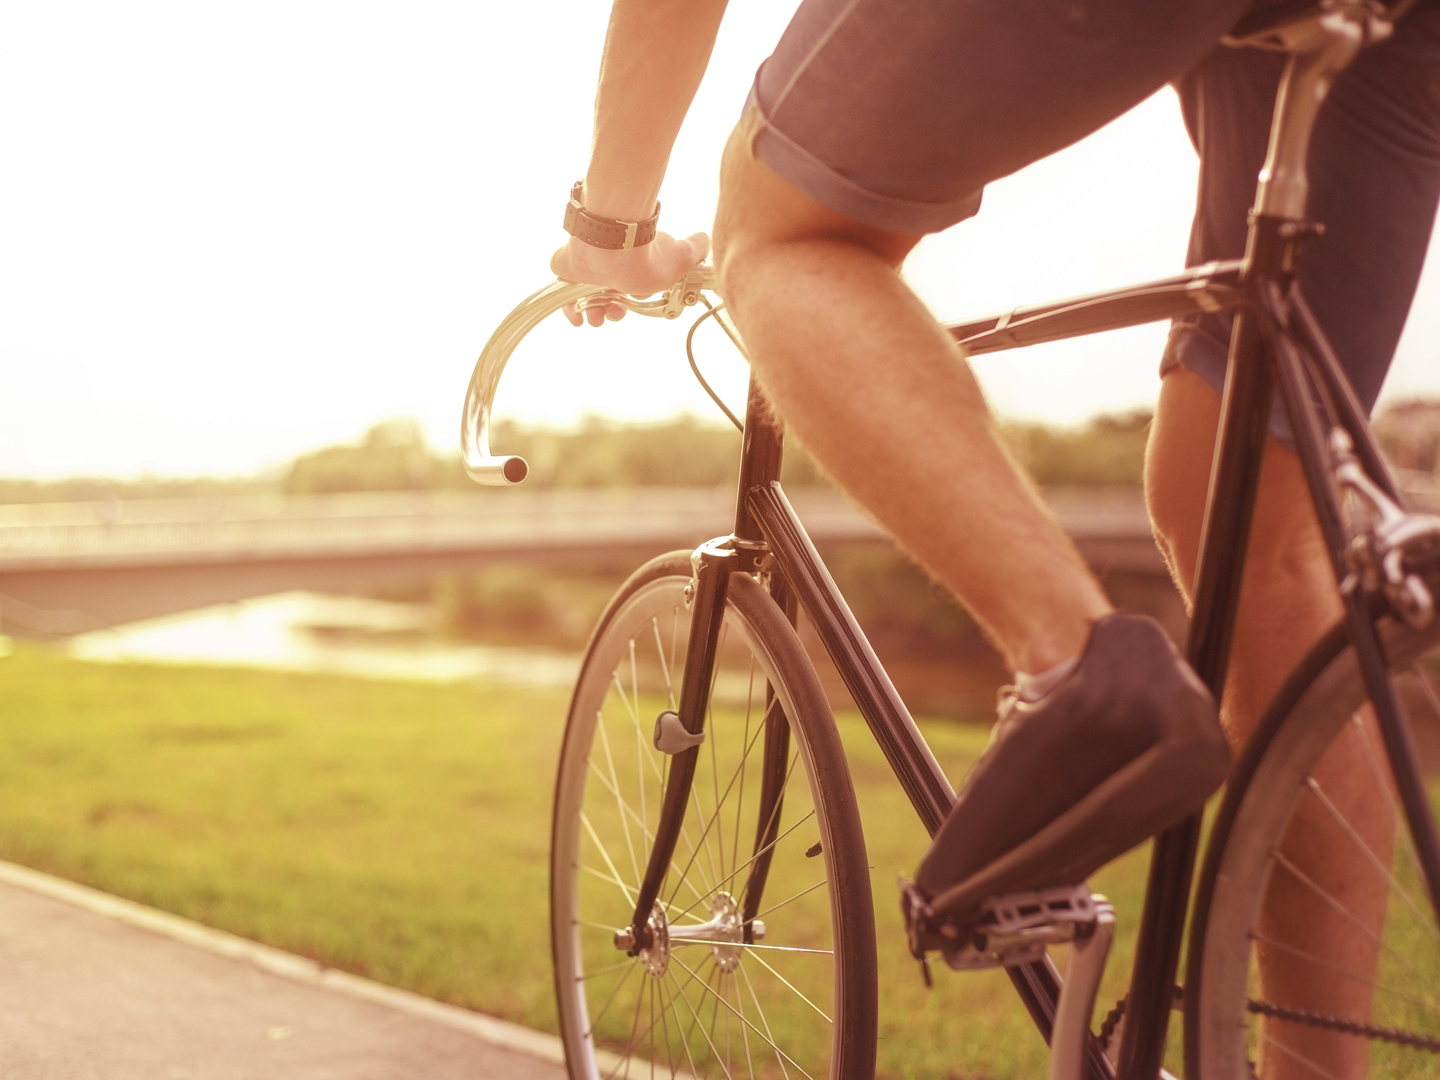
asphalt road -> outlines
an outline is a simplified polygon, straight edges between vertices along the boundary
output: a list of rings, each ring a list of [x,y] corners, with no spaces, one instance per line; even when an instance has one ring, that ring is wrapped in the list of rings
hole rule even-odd
[[[559,1080],[558,1043],[548,1037],[346,975],[325,971],[308,961],[12,866],[0,863],[0,1076],[10,1080],[275,1080],[383,1080],[424,1077],[428,1080]]]

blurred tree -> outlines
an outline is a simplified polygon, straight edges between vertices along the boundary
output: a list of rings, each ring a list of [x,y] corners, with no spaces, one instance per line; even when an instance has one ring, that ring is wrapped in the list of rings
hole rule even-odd
[[[428,449],[420,424],[412,419],[401,418],[384,421],[371,427],[356,444],[327,447],[301,456],[294,460],[281,486],[287,494],[317,494],[358,491],[407,490],[429,490],[443,485],[443,477],[448,463]]]
[[[1142,484],[1145,446],[1152,414],[1147,408],[1120,414],[1107,414],[1096,417],[1083,427],[1076,429],[1055,428],[1040,424],[1001,424],[1001,433],[1017,460],[1040,486],[1130,487]]]
[[[457,455],[442,453],[427,445],[419,422],[402,417],[373,425],[358,441],[300,454],[285,471],[238,479],[79,479],[45,482],[0,479],[0,502],[96,501],[150,498],[216,497],[267,493],[308,494],[396,490],[435,490],[482,491],[465,476]],[[740,433],[684,414],[671,420],[637,426],[592,416],[570,431],[525,426],[506,419],[495,422],[491,442],[494,452],[524,456],[532,467],[527,486],[538,488],[624,488],[642,486],[730,486],[737,479]],[[1150,412],[1142,410],[1120,415],[1098,417],[1080,429],[1058,429],[1039,424],[1001,423],[1001,433],[1019,462],[1043,486],[1134,486],[1140,484]],[[1440,424],[1432,423],[1424,405],[1405,414],[1404,452],[1422,468],[1433,467]],[[794,437],[787,440],[782,480],[791,488],[829,483]],[[1386,412],[1401,417],[1401,407]]]
[[[1382,450],[1393,466],[1399,469],[1429,474],[1433,477],[1440,469],[1440,401],[1413,400],[1394,403],[1381,412],[1374,420],[1373,431]]]

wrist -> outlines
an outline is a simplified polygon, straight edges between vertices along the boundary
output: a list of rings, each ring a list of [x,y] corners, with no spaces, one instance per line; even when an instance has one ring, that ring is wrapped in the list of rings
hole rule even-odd
[[[572,237],[586,245],[599,249],[629,251],[650,243],[655,237],[660,205],[658,201],[654,202],[649,213],[645,217],[621,218],[599,213],[592,207],[586,205],[585,181],[580,180],[573,187],[565,208],[563,227]]]

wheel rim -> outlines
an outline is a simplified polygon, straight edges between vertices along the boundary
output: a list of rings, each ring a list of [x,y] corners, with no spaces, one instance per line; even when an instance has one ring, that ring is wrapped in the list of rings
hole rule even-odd
[[[751,941],[746,941],[741,910],[756,853],[766,715],[794,715],[791,691],[777,675],[775,658],[732,608],[722,629],[716,677],[685,824],[666,882],[649,921],[652,945],[632,957],[614,944],[615,931],[628,925],[659,813],[668,759],[650,742],[657,713],[676,707],[689,620],[683,599],[685,578],[664,578],[640,589],[608,620],[577,687],[557,791],[552,894],[556,973],[563,1032],[573,1075],[615,1077],[659,1075],[821,1077],[830,1075],[837,999],[830,836],[812,794],[813,770],[802,733],[792,730],[775,842],[767,847],[769,870]]]
[[[1435,1076],[1440,1070],[1440,934],[1391,783],[1386,755],[1364,705],[1352,653],[1347,650],[1324,670],[1291,710],[1295,718],[1282,725],[1244,791],[1217,870],[1202,962],[1198,1016],[1203,1078],[1368,1076]],[[1440,686],[1433,651],[1434,633],[1423,639],[1391,629],[1389,644],[1403,707],[1420,740],[1433,809],[1440,793],[1432,733],[1440,729]],[[1303,863],[1285,829],[1297,814],[1321,823],[1362,869],[1341,880],[1326,880]],[[1285,926],[1264,912],[1267,889],[1297,897],[1360,944],[1348,956],[1339,958],[1298,919]],[[1338,1007],[1321,1008],[1261,979],[1260,960],[1313,981],[1315,998],[1341,997]],[[1334,782],[1333,763],[1341,755],[1374,789],[1364,800],[1349,796]],[[1386,1031],[1406,1040],[1432,1043],[1418,1048],[1395,1042]]]

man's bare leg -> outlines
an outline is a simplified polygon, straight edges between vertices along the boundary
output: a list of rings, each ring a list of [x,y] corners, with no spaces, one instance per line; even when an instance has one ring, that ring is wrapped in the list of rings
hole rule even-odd
[[[1112,611],[1102,589],[1001,445],[979,387],[955,344],[898,276],[897,267],[919,238],[861,226],[810,200],[753,158],[737,130],[727,148],[722,169],[722,196],[716,222],[716,258],[724,295],[739,324],[766,394],[823,467],[878,518],[909,551],[972,610],[1015,669],[1038,674],[1080,653],[1092,622]]]
[[[1221,717],[1236,752],[1248,739],[1268,702],[1294,667],[1342,613],[1334,578],[1296,454],[1271,440],[1267,445]],[[1182,368],[1165,377],[1146,459],[1146,493],[1156,534],[1177,583],[1190,603],[1220,404],[1220,396],[1199,377]],[[1291,862],[1372,927],[1382,922],[1387,894],[1385,881],[1318,801],[1306,795],[1282,845]],[[1373,971],[1376,950],[1368,940],[1295,877],[1277,873],[1267,896],[1260,930],[1268,937],[1353,972]],[[1387,797],[1374,781],[1355,729],[1350,728],[1322,762],[1314,778],[1384,861],[1393,843]],[[1369,988],[1278,949],[1260,953],[1263,991],[1269,1001],[1331,1014],[1368,1016]],[[1275,1022],[1266,1027],[1267,1036],[1323,1065],[1331,1077],[1364,1077],[1369,1047],[1363,1039]],[[1263,1046],[1261,1075],[1278,1080],[1323,1076],[1272,1045]]]

